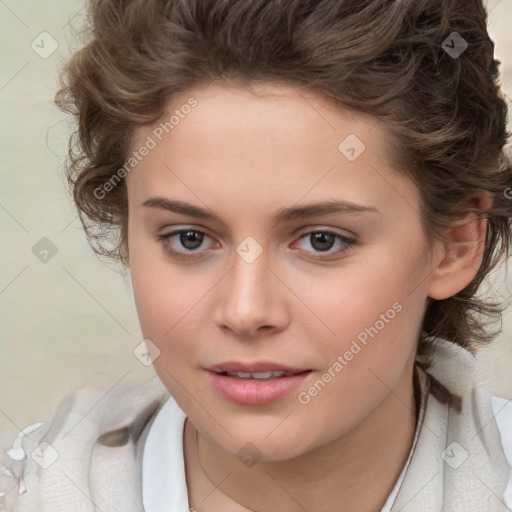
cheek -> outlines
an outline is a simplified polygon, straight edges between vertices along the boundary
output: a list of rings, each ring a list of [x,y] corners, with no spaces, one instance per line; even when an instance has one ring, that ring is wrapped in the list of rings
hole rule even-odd
[[[181,308],[177,307],[178,295],[182,296],[187,290],[178,285],[173,278],[172,266],[164,264],[161,253],[158,249],[158,243],[138,233],[135,227],[131,227],[129,231],[130,270],[135,304],[142,332],[145,338],[149,338],[156,343],[163,338],[165,333],[170,330],[176,321],[175,317]]]
[[[185,284],[170,270],[166,273],[159,272],[155,265],[149,265],[141,269],[134,268],[132,279],[134,298],[142,332],[145,337],[154,340],[158,344],[172,344],[173,334],[179,331],[181,336],[187,324],[187,317],[194,305],[200,298],[197,288]]]
[[[315,349],[320,352],[327,368],[332,367],[341,355],[343,362],[334,371],[338,385],[347,391],[360,394],[363,389],[368,389],[378,381],[377,375],[387,384],[392,386],[409,358],[416,350],[416,345],[425,307],[425,293],[421,286],[417,286],[420,276],[427,272],[419,252],[416,259],[404,251],[391,250],[387,252],[380,247],[379,254],[368,258],[366,263],[361,261],[342,272],[335,278],[323,283],[309,292],[308,304],[329,328],[331,335],[327,334]]]
[[[323,304],[323,318],[335,333],[320,340],[315,350],[325,365],[318,373],[318,379],[311,387],[303,389],[299,402],[304,405],[304,413],[331,427],[325,433],[326,438],[335,437],[340,429],[347,431],[356,425],[384,400],[402,376],[405,366],[416,351],[416,342],[423,304],[421,297],[406,296],[410,289],[406,286],[400,286],[400,279],[395,275],[393,281],[382,278],[364,286],[349,286],[341,293],[328,300],[325,293],[318,296],[318,305]]]
[[[377,329],[383,332],[407,322],[405,310],[411,311],[423,305],[421,297],[411,292],[418,283],[418,277],[424,270],[419,268],[419,263],[409,263],[401,261],[391,254],[386,258],[382,251],[373,258],[371,254],[362,261],[327,276],[324,281],[317,281],[318,286],[310,287],[307,292],[307,304],[324,322],[333,334],[345,338],[352,338],[377,323]]]
[[[136,247],[130,255],[130,270],[135,304],[143,337],[152,341],[160,349],[160,355],[154,360],[153,365],[164,382],[171,380],[169,374],[179,376],[187,367],[198,366],[194,356],[197,352],[200,340],[197,334],[198,326],[203,319],[197,317],[201,311],[200,303],[206,293],[205,284],[208,276],[174,265],[167,261],[155,242],[156,249],[142,243]]]
[[[160,354],[153,361],[153,368],[166,388],[174,397],[186,402],[188,395],[182,395],[181,387],[183,386],[195,395],[192,384],[188,377],[191,367],[198,366],[194,357],[197,349],[194,342],[197,337],[184,332],[188,325],[187,320],[193,297],[188,297],[186,292],[189,288],[181,284],[179,279],[174,278],[170,265],[166,273],[156,265],[138,265],[139,260],[134,257],[132,269],[132,281],[137,312],[143,337],[152,341],[160,349]],[[185,344],[182,339],[188,339]]]

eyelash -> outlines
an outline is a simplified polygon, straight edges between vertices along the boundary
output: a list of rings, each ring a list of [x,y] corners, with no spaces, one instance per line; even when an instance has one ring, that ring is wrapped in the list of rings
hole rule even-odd
[[[195,229],[188,228],[174,231],[162,235],[158,235],[157,238],[166,252],[172,256],[175,256],[184,259],[191,260],[203,257],[192,254],[190,255],[185,252],[180,251],[170,248],[166,242],[175,236],[189,232],[198,233],[207,237],[210,237],[205,232]],[[323,252],[329,256],[336,255],[344,255],[355,249],[356,241],[333,231],[327,230],[314,230],[302,234],[299,238],[299,241],[313,234],[321,233],[331,235],[337,240],[341,241],[348,246],[343,249],[333,252]],[[322,256],[314,256],[310,259],[317,260],[326,260],[329,258]]]

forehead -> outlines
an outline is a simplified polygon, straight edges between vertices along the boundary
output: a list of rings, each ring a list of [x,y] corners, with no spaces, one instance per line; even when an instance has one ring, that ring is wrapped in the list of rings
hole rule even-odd
[[[192,89],[175,96],[167,102],[164,116],[153,125],[140,128],[136,131],[132,146],[135,151],[151,139],[155,145],[127,177],[129,196],[134,200],[167,193],[174,195],[184,194],[191,198],[216,198],[221,204],[227,199],[235,204],[237,195],[241,204],[256,197],[270,208],[278,202],[292,204],[300,200],[309,201],[341,198],[351,202],[370,203],[379,209],[392,201],[408,196],[409,200],[401,206],[410,209],[420,198],[413,182],[397,172],[389,156],[391,136],[384,122],[373,116],[343,108],[324,95],[281,84],[260,84],[249,89],[223,83],[213,83],[206,87]]]
[[[151,126],[139,128],[134,134],[133,146],[140,145],[149,133],[153,133],[158,140],[165,138],[167,144],[178,143],[178,138],[194,138],[197,146],[208,147],[211,140],[221,132],[232,131],[229,135],[235,138],[258,135],[254,143],[276,141],[276,150],[283,146],[283,142],[288,140],[292,143],[305,135],[312,145],[325,138],[325,148],[331,147],[333,131],[338,136],[348,129],[363,135],[372,130],[380,120],[368,114],[347,109],[330,98],[318,92],[306,91],[294,86],[281,83],[260,83],[248,85],[244,87],[227,82],[217,82],[205,86],[194,88],[174,96],[167,100],[161,119]],[[376,135],[390,140],[390,133],[381,125],[376,131]]]

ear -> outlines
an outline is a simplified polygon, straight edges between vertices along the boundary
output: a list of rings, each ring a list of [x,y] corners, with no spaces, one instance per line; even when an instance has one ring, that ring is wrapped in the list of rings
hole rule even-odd
[[[446,232],[446,242],[440,242],[440,250],[438,251],[437,264],[429,278],[428,296],[434,299],[441,300],[451,297],[463,289],[473,280],[482,262],[487,230],[487,220],[484,214],[479,215],[471,211],[463,220],[459,221]],[[485,210],[492,206],[493,198],[487,190],[480,190],[470,199],[469,204],[477,209]]]

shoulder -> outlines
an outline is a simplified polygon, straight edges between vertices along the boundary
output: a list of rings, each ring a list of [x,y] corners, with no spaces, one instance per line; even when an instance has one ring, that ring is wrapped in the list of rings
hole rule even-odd
[[[491,398],[491,403],[493,411],[500,434],[504,452],[510,469],[510,477],[508,485],[505,491],[505,501],[512,509],[512,401],[503,397],[493,395]]]
[[[146,378],[95,374],[88,377],[88,384],[77,387],[67,394],[44,421],[25,427],[14,440],[12,448],[2,455],[3,462],[0,466],[0,511],[25,512],[44,509],[56,512],[72,510],[80,511],[117,509],[128,512],[141,510],[141,453],[145,437],[152,421],[162,406],[170,396],[156,375]]]
[[[499,396],[493,395],[491,398],[491,403],[492,407],[500,433],[502,441],[507,453],[509,462],[512,466],[512,400]]]
[[[512,401],[504,397],[498,396],[492,392],[489,386],[491,371],[495,368],[479,355],[474,355],[462,348],[444,340],[438,340],[435,347],[435,356],[433,364],[427,371],[430,382],[430,391],[439,404],[447,404],[446,413],[450,412],[449,423],[449,432],[453,438],[454,433],[462,445],[473,454],[474,458],[478,456],[483,469],[485,460],[493,468],[495,479],[494,483],[504,494],[504,502],[512,511]]]

